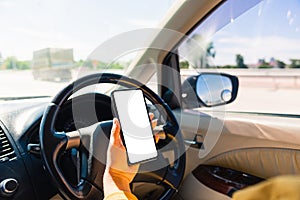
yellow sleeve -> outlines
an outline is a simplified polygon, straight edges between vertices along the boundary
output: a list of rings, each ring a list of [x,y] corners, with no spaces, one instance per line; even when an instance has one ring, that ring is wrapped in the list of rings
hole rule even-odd
[[[289,175],[287,176],[281,176],[273,178],[252,186],[246,188],[238,191],[233,194],[233,200],[300,200],[300,176],[298,175]]]
[[[136,196],[131,193],[127,192],[119,191],[121,192],[118,192],[112,193],[105,197],[104,200],[138,200]]]

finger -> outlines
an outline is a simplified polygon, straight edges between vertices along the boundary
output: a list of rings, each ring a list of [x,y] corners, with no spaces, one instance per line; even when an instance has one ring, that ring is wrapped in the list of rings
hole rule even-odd
[[[150,112],[149,115],[150,121],[153,120],[154,116],[154,114]]]
[[[151,121],[152,128],[154,129],[156,127],[157,123],[157,119],[155,119]]]
[[[112,142],[113,144],[119,146],[117,147],[122,146],[124,145],[121,143],[120,134],[120,125],[118,119],[114,118],[113,121],[113,126],[111,132],[111,139],[113,140]]]
[[[111,131],[110,140],[113,141],[114,141],[115,137],[115,136],[117,133],[115,132],[119,131],[117,129],[117,122],[118,124],[117,120],[118,121],[115,117],[113,120],[113,125]]]
[[[159,137],[158,135],[155,135],[155,142],[158,143],[160,138]]]
[[[166,135],[163,131],[159,131],[159,132],[154,133],[156,143],[158,143],[159,140],[165,140],[166,139]]]

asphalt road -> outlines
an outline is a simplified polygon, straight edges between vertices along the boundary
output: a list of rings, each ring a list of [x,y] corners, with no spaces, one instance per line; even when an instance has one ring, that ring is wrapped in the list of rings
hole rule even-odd
[[[256,112],[263,112],[287,114],[300,114],[300,80],[294,78],[290,76],[275,78],[277,76],[263,76],[258,78],[255,74],[246,77],[244,73],[239,75],[240,87],[237,99],[231,104],[226,106],[224,110]],[[53,96],[68,84],[67,82],[54,82],[34,80],[30,71],[0,71],[0,98],[9,97],[36,96]],[[104,91],[107,87],[107,86],[100,88]],[[75,73],[73,77],[77,77]]]
[[[4,70],[6,71],[0,71],[0,96],[1,98],[6,97],[11,97],[34,96],[50,96],[54,95],[64,87],[68,83],[62,82],[56,82],[40,81],[34,80],[31,71],[8,71]]]

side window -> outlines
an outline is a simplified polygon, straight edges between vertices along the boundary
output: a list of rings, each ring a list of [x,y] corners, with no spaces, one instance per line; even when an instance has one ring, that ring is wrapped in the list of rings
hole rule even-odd
[[[250,1],[238,0],[229,0],[222,4],[213,14],[209,16],[189,35],[188,39],[181,44],[178,49],[180,57],[181,78],[183,82],[187,77],[204,72],[220,72],[234,75],[238,77],[240,82],[237,99],[233,103],[226,105],[226,111],[265,113],[292,114],[300,114],[300,30],[300,1],[296,0],[289,0],[285,1],[277,0]],[[203,107],[199,109],[207,109]]]

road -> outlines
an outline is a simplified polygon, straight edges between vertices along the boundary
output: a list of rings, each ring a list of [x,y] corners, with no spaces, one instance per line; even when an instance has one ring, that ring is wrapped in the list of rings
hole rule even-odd
[[[31,71],[1,71],[0,74],[0,97],[12,97],[33,96],[37,96],[35,95],[42,96],[50,96],[54,95],[59,91],[65,86],[66,86],[66,83],[62,82],[56,82],[38,81],[34,80]]]
[[[258,78],[254,74],[251,76],[246,76],[242,74],[237,75],[239,76],[240,84],[239,92],[236,101],[230,104],[225,107],[226,110],[257,112],[265,112],[289,114],[300,114],[300,79],[292,79],[287,76],[283,78],[277,78],[264,76]],[[7,97],[36,96],[36,95],[43,96],[53,96],[57,93],[69,83],[63,82],[51,82],[34,80],[30,71],[0,71],[0,98]],[[102,86],[100,90],[105,90],[108,86]],[[74,77],[78,77],[77,76],[74,72]]]

